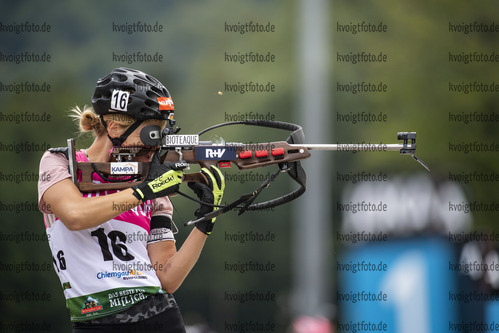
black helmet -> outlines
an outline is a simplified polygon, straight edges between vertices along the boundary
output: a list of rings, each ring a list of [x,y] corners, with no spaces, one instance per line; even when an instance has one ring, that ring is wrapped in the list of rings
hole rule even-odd
[[[159,80],[141,71],[122,67],[115,69],[107,76],[98,80],[97,84],[92,100],[92,104],[96,113],[102,116],[110,113],[123,112],[138,120],[154,119],[165,120],[169,120],[173,119],[174,111],[174,105],[170,93]]]
[[[95,111],[100,117],[105,128],[106,124],[103,119],[103,115],[121,113],[126,114],[136,119],[136,122],[129,127],[119,138],[113,138],[109,137],[114,146],[120,146],[133,131],[145,120],[151,119],[168,120],[171,133],[175,124],[174,115],[174,105],[170,93],[159,80],[141,71],[128,68],[121,67],[112,70],[110,74],[105,77],[98,80],[97,85],[92,98],[92,104]]]

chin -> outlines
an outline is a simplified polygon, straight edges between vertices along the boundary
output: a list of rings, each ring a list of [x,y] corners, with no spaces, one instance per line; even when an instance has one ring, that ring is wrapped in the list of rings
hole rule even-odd
[[[154,153],[154,151],[151,151],[146,154],[141,155],[139,156],[135,156],[133,159],[133,161],[138,162],[150,162],[152,157]]]
[[[148,155],[145,155],[141,156],[135,157],[134,156],[133,161],[138,162],[150,162],[150,157]]]

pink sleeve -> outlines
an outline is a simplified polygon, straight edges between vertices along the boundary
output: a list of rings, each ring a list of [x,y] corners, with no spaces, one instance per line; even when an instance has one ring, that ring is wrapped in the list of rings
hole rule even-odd
[[[60,181],[71,177],[68,169],[69,163],[67,159],[63,154],[59,153],[51,153],[47,151],[42,157],[40,163],[39,171],[38,192],[38,206],[41,212],[48,214],[52,213],[45,203],[42,199],[43,195],[48,188]]]

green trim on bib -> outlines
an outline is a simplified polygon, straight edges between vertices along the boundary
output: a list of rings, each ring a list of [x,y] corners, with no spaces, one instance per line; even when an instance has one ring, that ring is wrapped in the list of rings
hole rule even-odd
[[[71,316],[71,321],[84,321],[108,316],[125,310],[143,300],[147,297],[151,295],[164,292],[160,287],[148,286],[143,287],[121,288],[117,288],[99,292],[88,295],[70,298],[66,300],[66,305],[70,312]]]

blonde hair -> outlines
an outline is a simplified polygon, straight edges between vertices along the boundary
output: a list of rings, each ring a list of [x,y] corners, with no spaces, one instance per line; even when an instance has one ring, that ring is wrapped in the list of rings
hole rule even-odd
[[[81,134],[89,132],[93,132],[93,136],[99,136],[106,135],[107,132],[102,123],[99,115],[96,114],[92,107],[85,105],[82,110],[79,106],[73,107],[70,111],[70,117],[74,119],[78,123]],[[103,116],[104,120],[106,123],[111,120],[117,123],[125,129],[135,122],[135,120],[133,117],[123,114],[107,114]]]

